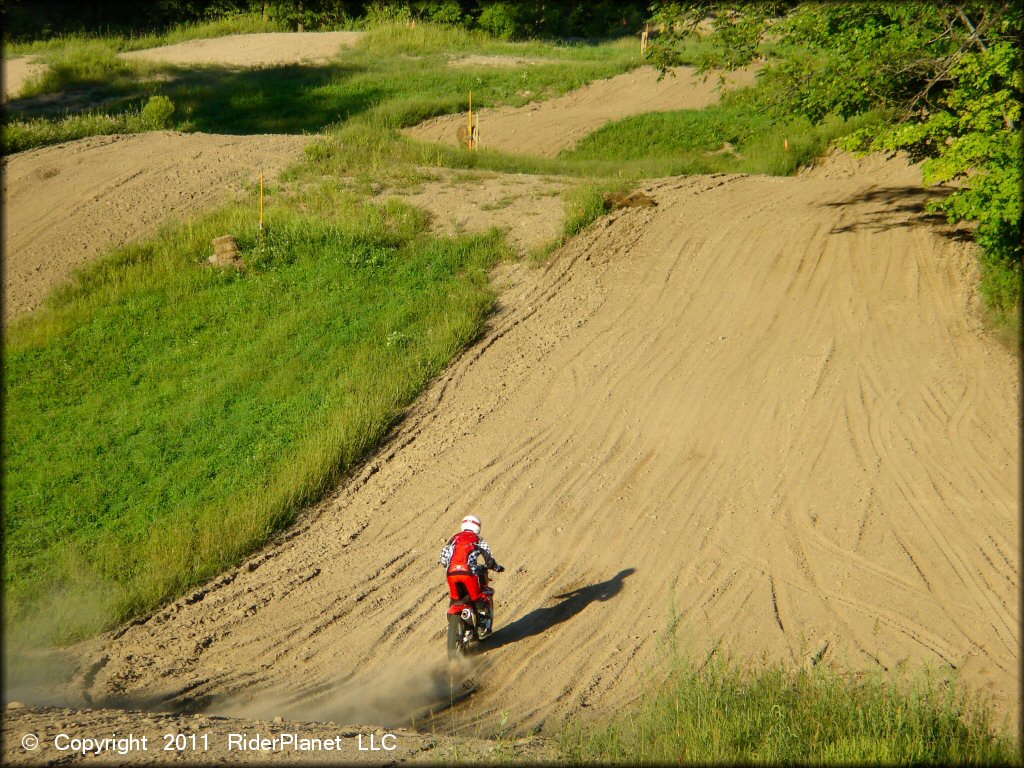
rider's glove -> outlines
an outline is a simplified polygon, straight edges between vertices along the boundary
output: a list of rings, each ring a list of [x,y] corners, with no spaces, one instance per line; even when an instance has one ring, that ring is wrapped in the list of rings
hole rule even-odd
[[[493,570],[497,572],[502,572],[506,569],[502,566],[496,564]]]

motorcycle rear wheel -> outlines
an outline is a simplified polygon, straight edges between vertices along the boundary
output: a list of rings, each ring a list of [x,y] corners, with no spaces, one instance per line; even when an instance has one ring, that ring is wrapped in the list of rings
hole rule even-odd
[[[448,657],[450,661],[460,656],[465,656],[467,652],[463,622],[460,616],[456,614],[448,615],[447,647]]]

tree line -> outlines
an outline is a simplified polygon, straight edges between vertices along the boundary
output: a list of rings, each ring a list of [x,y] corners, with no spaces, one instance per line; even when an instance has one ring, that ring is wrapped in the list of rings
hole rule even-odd
[[[366,22],[418,20],[480,28],[505,39],[543,36],[607,37],[625,33],[635,34],[648,14],[648,0],[414,0],[391,2],[376,0],[156,0],[145,4],[133,0],[2,0],[4,23],[8,39],[29,40],[71,32],[93,33],[158,31],[178,24],[211,20],[239,14],[262,14],[265,19],[292,29],[315,30],[351,26]]]

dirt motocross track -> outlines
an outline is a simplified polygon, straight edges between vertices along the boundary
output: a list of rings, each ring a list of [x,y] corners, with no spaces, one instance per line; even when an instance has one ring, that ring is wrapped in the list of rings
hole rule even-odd
[[[978,329],[970,248],[920,222],[919,172],[899,161],[858,163],[841,158],[796,178],[713,176],[666,180],[649,188],[659,207],[618,211],[572,242],[539,274],[514,274],[485,336],[433,385],[374,461],[280,540],[200,591],[91,645],[74,685],[78,705],[200,708],[220,714],[388,724],[449,704],[442,668],[445,594],[437,553],[464,513],[478,513],[505,574],[496,577],[498,629],[468,675],[473,695],[433,725],[478,733],[505,722],[518,731],[557,724],[584,711],[608,717],[635,699],[658,663],[673,610],[684,649],[703,656],[717,641],[741,658],[765,656],[799,665],[828,642],[825,660],[863,669],[922,663],[955,664],[968,684],[994,696],[1000,713],[1016,716],[1018,626],[1017,365]]]
[[[700,658],[719,643],[740,659],[778,659],[798,667],[828,643],[822,662],[862,669],[894,669],[902,663],[954,664],[971,687],[994,696],[998,713],[1018,717],[1018,364],[979,329],[972,247],[922,220],[919,170],[901,161],[836,157],[797,177],[705,176],[663,180],[646,188],[658,206],[613,212],[536,269],[523,264],[503,268],[499,308],[481,339],[432,385],[366,467],[246,563],[160,611],[73,649],[75,665],[67,703],[99,711],[102,730],[144,729],[154,718],[113,707],[387,725],[442,712],[428,727],[472,735],[550,729],[577,715],[614,716],[641,694],[662,663],[666,630],[676,619],[681,647]],[[497,576],[497,631],[450,690],[444,660],[444,576],[435,559],[460,518],[471,511],[484,519],[484,533],[507,572]],[[53,711],[52,727],[89,717]],[[30,711],[19,716],[26,727],[52,715]],[[564,137],[534,132],[536,141],[557,143]],[[219,719],[212,730],[241,727]]]

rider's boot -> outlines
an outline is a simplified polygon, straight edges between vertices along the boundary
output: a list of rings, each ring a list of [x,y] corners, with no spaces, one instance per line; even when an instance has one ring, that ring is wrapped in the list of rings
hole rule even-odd
[[[488,600],[481,598],[474,602],[475,608],[480,622],[480,626],[484,629],[485,633],[489,633],[491,629],[491,625],[492,619],[489,610]]]

